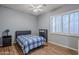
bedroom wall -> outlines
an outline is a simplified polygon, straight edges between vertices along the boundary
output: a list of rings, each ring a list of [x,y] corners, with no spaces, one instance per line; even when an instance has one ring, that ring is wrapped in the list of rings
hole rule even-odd
[[[9,34],[12,35],[12,39],[14,39],[12,40],[14,43],[14,40],[15,31],[22,30],[32,30],[32,34],[36,35],[37,29],[37,17],[33,15],[25,13],[21,13],[21,12],[10,9],[4,7],[0,7],[0,38],[2,33],[2,32],[7,29],[11,29],[10,30]],[[1,40],[0,43],[1,45]]]
[[[60,35],[52,34],[50,34],[50,27],[49,26],[50,24],[49,19],[50,21],[50,16],[51,16],[64,13],[69,11],[79,9],[79,5],[66,5],[62,6],[60,9],[53,11],[52,11],[48,13],[46,13],[42,15],[38,16],[38,29],[42,28],[43,29],[48,29],[49,33],[48,34],[48,40],[51,42],[53,42],[64,46],[76,49],[78,49],[78,41],[79,37],[72,37]]]

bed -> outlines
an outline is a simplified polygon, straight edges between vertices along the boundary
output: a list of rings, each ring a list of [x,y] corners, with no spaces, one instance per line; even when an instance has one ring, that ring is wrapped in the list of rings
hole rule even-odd
[[[39,36],[31,35],[31,31],[29,30],[27,31],[16,31],[15,35],[16,37],[16,41],[20,46],[24,54],[28,54],[30,50],[31,50],[40,46],[44,45],[45,43],[45,38],[41,36]]]

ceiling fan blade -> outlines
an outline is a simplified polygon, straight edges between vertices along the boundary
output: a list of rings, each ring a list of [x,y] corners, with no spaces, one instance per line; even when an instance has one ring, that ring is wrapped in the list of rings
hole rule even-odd
[[[40,6],[39,4],[37,8],[46,7],[48,5],[44,4],[41,4]]]
[[[38,5],[37,8],[39,8],[43,7],[43,5]]]
[[[43,11],[43,9],[38,9],[39,11]]]
[[[33,8],[35,8],[35,6],[31,4],[30,6]]]

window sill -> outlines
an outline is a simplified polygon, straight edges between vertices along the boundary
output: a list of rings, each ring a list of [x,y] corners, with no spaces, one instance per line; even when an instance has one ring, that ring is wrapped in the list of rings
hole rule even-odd
[[[74,37],[79,37],[79,34],[73,34],[61,33],[49,33],[52,34],[61,35],[65,36]]]

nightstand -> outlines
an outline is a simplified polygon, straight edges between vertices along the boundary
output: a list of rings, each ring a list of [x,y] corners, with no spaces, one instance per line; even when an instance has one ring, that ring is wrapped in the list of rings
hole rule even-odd
[[[11,42],[12,40],[12,36],[10,35],[6,36],[2,36],[2,46],[9,46],[13,43]]]

